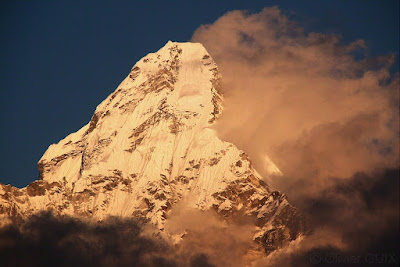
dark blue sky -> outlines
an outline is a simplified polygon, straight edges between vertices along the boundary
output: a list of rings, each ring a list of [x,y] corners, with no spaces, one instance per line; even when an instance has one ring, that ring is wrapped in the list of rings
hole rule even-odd
[[[220,0],[206,1],[87,1],[2,1],[0,5],[0,29],[1,35],[0,52],[0,79],[1,83],[0,108],[1,119],[0,144],[0,182],[21,187],[38,178],[37,162],[50,144],[55,143],[70,133],[75,132],[89,121],[97,105],[111,93],[128,73],[135,62],[148,53],[158,50],[169,40],[178,41],[189,41],[196,28],[202,24],[211,23],[230,10],[245,9],[251,12],[259,12],[264,7],[277,5],[308,31],[340,34],[343,42],[348,43],[361,38],[367,42],[369,56],[399,52],[399,0],[360,0],[304,1]],[[398,71],[398,56],[392,71]]]

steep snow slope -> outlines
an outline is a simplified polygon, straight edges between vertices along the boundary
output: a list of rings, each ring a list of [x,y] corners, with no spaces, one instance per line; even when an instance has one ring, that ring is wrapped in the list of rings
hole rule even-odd
[[[213,209],[225,219],[233,218],[238,214],[246,214],[255,219],[255,239],[263,245],[267,252],[274,250],[286,241],[295,239],[301,232],[302,222],[300,214],[287,201],[284,195],[269,188],[253,168],[247,155],[232,144],[218,139],[210,127],[222,111],[221,98],[219,94],[220,78],[218,67],[202,45],[197,43],[178,43],[168,42],[162,49],[143,58],[133,67],[130,73],[114,92],[98,106],[90,122],[76,133],[71,134],[56,144],[51,145],[39,161],[40,179],[22,190],[0,184],[0,213],[2,222],[19,221],[40,210],[51,210],[55,213],[87,217],[100,220],[110,215],[139,217],[155,224],[163,231],[169,212],[179,202],[184,201],[189,207],[201,210]],[[280,170],[269,160],[269,170],[276,173]]]

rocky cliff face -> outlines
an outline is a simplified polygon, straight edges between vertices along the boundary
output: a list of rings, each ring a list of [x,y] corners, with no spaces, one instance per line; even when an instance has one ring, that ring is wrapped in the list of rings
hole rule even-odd
[[[165,226],[170,211],[179,203],[184,202],[187,207],[199,210],[214,210],[222,220],[232,220],[236,217],[246,215],[254,221],[254,240],[268,253],[297,238],[302,233],[304,226],[300,213],[288,203],[285,195],[270,188],[253,168],[247,155],[232,144],[219,139],[210,127],[221,113],[220,74],[216,64],[201,44],[168,42],[162,49],[143,58],[134,66],[129,74],[113,93],[99,105],[89,123],[78,131],[69,135],[58,143],[50,146],[38,163],[40,179],[22,189],[0,184],[0,224],[19,223],[38,211],[50,210],[55,214],[64,214],[101,220],[108,216],[135,217],[154,224],[168,236]],[[271,163],[270,169],[279,172],[278,168]]]

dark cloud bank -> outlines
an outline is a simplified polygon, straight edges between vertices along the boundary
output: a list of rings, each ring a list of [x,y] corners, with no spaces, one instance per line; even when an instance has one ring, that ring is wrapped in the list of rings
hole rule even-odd
[[[29,218],[21,227],[11,226],[0,230],[0,266],[110,266],[213,266],[208,261],[207,255],[194,252],[190,254],[179,253],[176,249],[168,244],[160,237],[154,236],[156,229],[146,229],[146,225],[131,219],[122,219],[114,217],[98,223],[89,222],[65,216],[61,217],[55,217],[51,213],[45,212]]]
[[[114,217],[110,217],[104,221],[98,222],[66,216],[55,216],[50,212],[43,212],[32,216],[19,225],[13,225],[0,229],[0,266],[130,266],[168,266],[197,267],[228,266],[236,267],[245,266],[245,259],[244,254],[251,245],[252,228],[244,222],[228,224],[222,223],[215,212],[188,210],[178,205],[172,213],[166,226],[170,233],[186,231],[184,239],[178,244],[173,244],[170,239],[164,237],[156,227],[141,220]]]
[[[346,45],[341,44],[339,36],[305,32],[276,8],[268,8],[257,14],[236,11],[228,13],[212,24],[199,27],[192,40],[202,42],[220,67],[223,76],[224,114],[215,127],[222,140],[231,141],[249,153],[257,169],[267,178],[269,169],[265,168],[265,154],[279,167],[284,175],[270,178],[268,182],[288,195],[289,201],[307,214],[310,230],[309,235],[262,260],[255,262],[253,266],[395,266],[399,264],[399,108],[399,75],[391,77],[389,70],[394,61],[394,54],[371,59],[365,56],[367,48],[362,40]],[[150,234],[151,229],[135,221],[112,218],[101,223],[90,223],[66,217],[57,218],[45,213],[29,219],[21,228],[9,227],[0,231],[0,266],[214,266],[241,266],[242,262],[234,250],[246,243],[242,239],[243,228],[233,227],[223,231],[217,227],[218,223],[200,216],[201,228],[198,221],[190,222],[191,215],[177,220],[192,225],[193,234],[178,248],[166,243],[160,238]]]
[[[398,266],[399,262],[399,184],[399,169],[388,169],[381,171],[376,171],[372,176],[364,173],[358,173],[348,179],[335,179],[332,186],[313,196],[303,196],[298,204],[307,215],[311,233],[296,246],[271,256],[269,262],[261,261],[259,266]]]

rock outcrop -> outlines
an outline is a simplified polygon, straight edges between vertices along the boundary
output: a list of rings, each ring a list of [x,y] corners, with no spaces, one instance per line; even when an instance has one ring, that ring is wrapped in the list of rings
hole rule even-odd
[[[248,156],[232,144],[219,139],[210,127],[222,112],[222,98],[219,92],[221,78],[217,65],[200,43],[168,43],[156,53],[149,54],[138,62],[117,89],[99,105],[89,123],[78,131],[69,135],[58,143],[50,146],[38,163],[40,179],[22,189],[0,184],[0,224],[19,223],[38,211],[50,210],[57,215],[63,214],[101,220],[109,216],[134,217],[154,224],[168,236],[168,232],[165,227],[169,212],[179,203],[184,202],[190,208],[201,210],[213,210],[223,220],[234,220],[238,216],[247,216],[254,221],[254,240],[267,254],[300,236],[304,229],[304,223],[298,210],[289,204],[285,195],[270,188],[254,169]],[[279,170],[271,162],[271,169]]]

